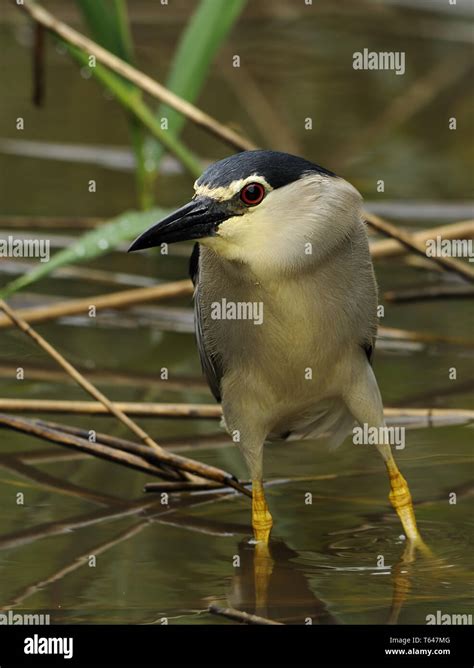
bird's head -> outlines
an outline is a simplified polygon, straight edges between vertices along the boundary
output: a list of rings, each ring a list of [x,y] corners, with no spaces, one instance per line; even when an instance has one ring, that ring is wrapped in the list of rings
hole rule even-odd
[[[302,158],[281,152],[256,150],[236,154],[210,165],[195,183],[195,194],[190,202],[148,229],[133,242],[129,251],[141,250],[167,243],[195,239],[227,259],[249,264],[256,273],[270,271],[291,271],[305,264],[320,261],[331,252],[361,219],[361,196],[350,184],[329,171]]]

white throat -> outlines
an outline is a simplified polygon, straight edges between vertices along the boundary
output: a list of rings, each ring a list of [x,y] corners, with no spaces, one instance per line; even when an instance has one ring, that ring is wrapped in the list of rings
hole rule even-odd
[[[351,236],[354,228],[361,225],[362,199],[357,190],[342,178],[311,173],[294,182],[270,192],[260,205],[249,209],[245,215],[230,218],[220,225],[216,236],[200,240],[203,244],[214,250],[219,256],[246,264],[254,275],[260,277],[292,274],[309,270],[324,261],[346,239]]]

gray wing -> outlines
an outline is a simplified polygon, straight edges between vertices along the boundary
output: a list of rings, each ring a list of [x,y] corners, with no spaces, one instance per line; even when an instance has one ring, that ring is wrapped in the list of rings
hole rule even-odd
[[[194,313],[195,329],[198,348],[202,369],[206,377],[212,393],[219,403],[221,400],[221,396],[220,385],[223,373],[221,365],[216,356],[208,354],[205,348],[200,305],[199,286],[199,257],[200,251],[198,242],[196,243],[191,254],[189,266],[189,273],[195,289],[194,298]]]

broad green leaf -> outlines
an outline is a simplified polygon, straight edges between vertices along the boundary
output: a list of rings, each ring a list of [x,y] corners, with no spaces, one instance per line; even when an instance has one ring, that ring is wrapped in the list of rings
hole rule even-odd
[[[167,212],[163,209],[156,208],[143,212],[134,211],[126,212],[95,229],[85,234],[69,247],[56,253],[47,264],[43,264],[32,271],[7,284],[0,292],[2,298],[7,297],[21,289],[34,283],[50,275],[52,271],[63,266],[92,260],[113,250],[121,243],[132,240],[151,225],[165,216]]]
[[[130,64],[133,60],[133,49],[125,0],[76,0],[77,5],[81,11],[93,39],[105,48]]]
[[[167,88],[188,101],[195,102],[209,73],[210,66],[219,48],[225,39],[244,8],[247,0],[201,0],[199,7],[193,15],[184,31],[173,59],[171,70],[166,82]],[[165,105],[160,105],[158,112],[158,118],[167,117],[168,121],[169,133],[177,138],[187,119],[178,112]],[[157,165],[163,154],[163,148],[150,138],[146,143],[147,155],[155,160]]]
[[[81,11],[93,39],[102,46],[128,63],[134,62],[133,46],[128,17],[126,0],[76,0],[77,5]],[[132,114],[129,121],[130,134],[136,162],[136,176],[137,192],[141,208],[146,209],[153,205],[153,177],[146,168],[146,159],[145,146],[147,134],[139,120]],[[134,92],[137,97],[141,98],[141,92],[135,85],[118,76],[122,82],[123,86]]]

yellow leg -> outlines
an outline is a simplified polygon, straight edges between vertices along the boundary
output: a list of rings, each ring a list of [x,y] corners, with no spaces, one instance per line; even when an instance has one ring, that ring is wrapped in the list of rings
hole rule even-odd
[[[406,481],[400,472],[392,456],[387,460],[386,464],[390,479],[391,490],[389,497],[391,503],[398,515],[408,540],[415,546],[426,552],[430,552],[422,539],[417,527],[410,491]]]
[[[268,543],[273,521],[266,502],[263,485],[261,480],[252,480],[252,523],[255,540],[260,542]]]

